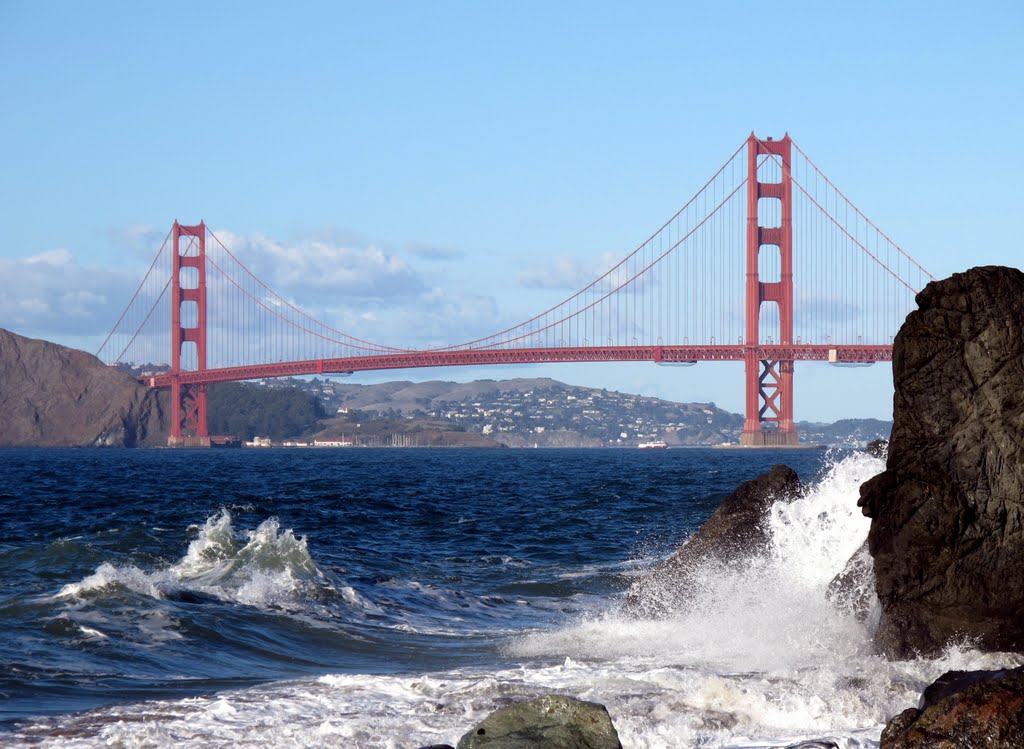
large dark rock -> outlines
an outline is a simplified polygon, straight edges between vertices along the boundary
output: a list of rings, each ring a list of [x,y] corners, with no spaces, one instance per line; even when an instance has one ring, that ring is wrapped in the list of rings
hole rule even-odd
[[[872,521],[868,539],[882,615],[875,642],[884,653],[897,657],[936,652],[952,639],[969,637],[982,649],[1024,651],[1024,274],[1011,268],[981,267],[930,284],[917,296],[918,310],[911,313],[894,341],[894,421],[886,470],[862,486],[860,504]]]
[[[622,749],[617,733],[604,706],[559,695],[546,695],[531,701],[514,704],[494,712],[459,741],[456,749]]]
[[[756,556],[765,550],[770,540],[765,521],[769,509],[778,500],[791,501],[801,495],[802,485],[796,473],[786,465],[774,465],[769,472],[742,484],[730,495],[724,499],[709,519],[678,551],[631,587],[627,603],[630,613],[656,616],[670,613],[685,603],[688,587],[693,583],[693,574],[709,564],[737,562]]]
[[[919,707],[908,709],[891,720],[882,733],[880,749],[1019,749],[1024,746],[1024,668],[1010,670],[974,672],[947,672],[924,692]]]
[[[0,328],[0,446],[136,446],[166,444],[168,426],[157,393],[139,384],[129,375],[110,368],[90,354],[44,341],[25,338]]]

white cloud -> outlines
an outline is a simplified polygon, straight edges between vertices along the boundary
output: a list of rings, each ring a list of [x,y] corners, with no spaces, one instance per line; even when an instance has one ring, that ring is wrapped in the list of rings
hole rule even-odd
[[[508,326],[509,321],[501,316],[498,304],[493,297],[474,293],[450,292],[436,286],[400,304],[379,304],[368,310],[365,305],[337,304],[309,310],[317,318],[337,329],[369,341],[400,348],[431,348],[460,343],[486,335]]]
[[[556,289],[573,290],[583,286],[593,280],[595,276],[589,267],[584,267],[576,258],[562,257],[542,267],[525,270],[519,273],[517,279],[520,285],[533,289]]]
[[[60,299],[60,306],[64,314],[78,316],[89,316],[93,310],[105,308],[107,304],[107,295],[86,290],[76,290],[62,295]]]
[[[294,306],[335,329],[375,343],[403,348],[425,348],[457,343],[494,332],[505,324],[499,322],[498,304],[493,297],[462,289],[451,289],[435,281],[447,282],[440,269],[428,264],[426,269],[417,267],[399,255],[386,252],[373,244],[360,247],[320,236],[290,241],[279,241],[263,235],[245,235],[219,230],[214,233],[225,246],[257,276]],[[432,260],[459,256],[456,251],[415,252]],[[212,274],[207,276],[211,287],[224,282]],[[208,252],[214,241],[208,240]]]
[[[599,257],[581,261],[577,258],[564,256],[553,260],[548,264],[520,272],[517,279],[521,286],[532,289],[562,290],[570,292],[578,291],[610,271],[609,281],[612,288],[626,283],[642,269],[638,262],[618,264],[623,260],[622,255],[604,251]],[[641,276],[633,282],[643,287],[646,279]]]
[[[451,285],[440,264],[415,265],[415,258],[387,252],[374,245],[358,246],[320,236],[281,241],[261,235],[246,235],[217,230],[216,236],[262,281],[281,296],[280,300],[257,288],[264,305],[291,304],[329,326],[360,338],[396,347],[423,348],[458,343],[497,331],[512,322],[501,318],[495,298]],[[140,282],[152,255],[112,268],[86,264],[71,250],[60,248],[12,259],[0,259],[0,327],[93,351],[104,340]],[[211,298],[226,294],[237,294],[237,288],[219,272],[211,271],[206,275]],[[149,316],[147,329],[136,341],[136,347],[149,335],[162,336],[168,327],[169,312]],[[164,285],[159,282],[147,284],[138,303],[145,313]],[[221,252],[218,258],[212,236],[206,247],[219,266],[240,276]],[[230,322],[210,318],[210,327],[222,332],[225,325],[238,328],[240,315]],[[153,238],[145,226],[124,230],[149,242]],[[153,361],[170,358],[168,354],[147,354]],[[170,268],[161,261],[154,271],[166,273]],[[129,315],[127,326],[138,323]],[[249,280],[237,277],[245,285]]]
[[[112,228],[107,231],[107,236],[111,247],[116,249],[124,255],[143,260],[151,260],[169,235],[169,228],[158,228],[148,224],[141,223]]]
[[[462,250],[429,244],[415,244],[408,247],[408,252],[413,255],[426,260],[454,260],[463,258],[465,254]]]
[[[55,268],[67,266],[73,263],[74,260],[72,255],[67,249],[57,249],[55,250],[45,251],[29,257],[24,260],[24,264],[28,266],[43,265],[50,266]]]
[[[456,295],[450,295],[441,287],[434,287],[420,297],[416,307],[407,311],[399,322],[400,328],[420,346],[443,346],[461,343],[496,332],[508,326],[508,322],[503,318],[496,300],[491,296],[477,293],[461,292]]]
[[[66,336],[95,335],[112,325],[120,311],[116,306],[126,302],[138,280],[125,270],[88,267],[80,264],[71,251],[63,248],[41,252],[21,259],[0,259],[0,326],[21,334],[42,336],[59,340]]]
[[[354,247],[328,239],[308,238],[286,243],[259,234],[247,236],[219,230],[216,235],[232,253],[262,280],[279,293],[296,295],[308,304],[344,296],[366,299],[393,300],[419,293],[426,285],[421,276],[401,258],[373,246]]]

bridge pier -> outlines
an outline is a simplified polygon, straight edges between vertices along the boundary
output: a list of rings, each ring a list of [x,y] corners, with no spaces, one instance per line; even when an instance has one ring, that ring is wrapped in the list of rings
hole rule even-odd
[[[793,419],[793,360],[760,360],[754,350],[760,343],[761,308],[764,303],[777,304],[780,345],[793,344],[793,296],[791,140],[787,133],[781,141],[760,140],[752,132],[747,141],[748,172],[747,187],[747,249],[745,389],[746,393],[745,420],[739,443],[745,446],[792,446],[800,443]],[[780,174],[776,182],[761,179],[777,168]],[[762,279],[762,269],[771,276],[774,270],[779,276]],[[777,225],[767,225],[763,219],[776,221]]]
[[[210,437],[199,437],[192,435],[183,435],[185,436],[171,437],[168,438],[168,447],[179,448],[210,448],[212,445]]]
[[[168,447],[211,447],[211,442],[207,427],[206,385],[182,383],[179,375],[172,375],[171,386],[171,402],[172,416],[171,429],[168,439]]]

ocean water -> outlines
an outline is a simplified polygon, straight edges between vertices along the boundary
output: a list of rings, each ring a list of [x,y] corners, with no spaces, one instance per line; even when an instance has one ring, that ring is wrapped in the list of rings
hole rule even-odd
[[[205,451],[0,450],[0,745],[11,747],[415,747],[456,741],[495,708],[553,691],[606,704],[625,748],[780,747],[804,740],[829,739],[841,747],[876,747],[885,720],[916,702],[923,687],[950,668],[992,668],[1021,663],[1014,655],[982,655],[959,643],[937,659],[889,662],[871,654],[870,628],[827,602],[824,588],[863,541],[869,524],[856,507],[858,485],[883,467],[879,460],[857,453],[684,450],[352,450]],[[810,485],[806,496],[767,515],[773,541],[766,553],[746,563],[702,566],[687,606],[662,619],[638,620],[623,613],[622,600],[631,582],[666,557],[709,516],[724,495],[777,462],[787,462]]]

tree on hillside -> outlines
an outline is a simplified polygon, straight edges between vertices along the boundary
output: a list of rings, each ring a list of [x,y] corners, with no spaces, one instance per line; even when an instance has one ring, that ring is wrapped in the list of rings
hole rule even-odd
[[[271,390],[244,383],[219,383],[208,387],[208,426],[211,434],[233,435],[249,440],[258,435],[277,440],[293,437],[300,437],[316,431],[318,420],[327,416],[319,399],[292,388]]]

